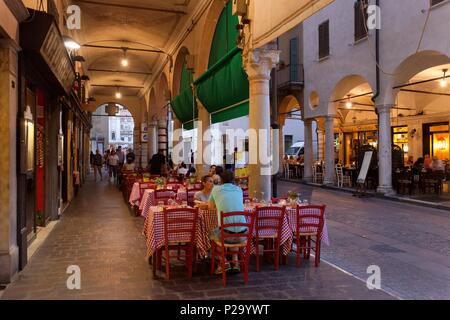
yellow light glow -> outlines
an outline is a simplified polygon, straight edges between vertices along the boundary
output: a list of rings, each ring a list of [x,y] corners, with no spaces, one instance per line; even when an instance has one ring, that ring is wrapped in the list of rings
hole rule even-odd
[[[445,151],[447,149],[448,143],[447,145],[447,140],[444,138],[442,137],[438,139],[436,145],[437,149],[441,151]]]
[[[353,103],[349,101],[349,102],[346,103],[346,107],[347,109],[351,109],[353,107]]]
[[[440,82],[440,86],[443,88],[447,87],[448,83],[447,83],[446,79],[442,79]]]
[[[124,58],[123,60],[122,58],[121,64],[122,62],[122,66],[127,67],[129,64],[128,60]]]
[[[122,97],[121,93],[119,92],[116,93],[116,98],[119,99],[123,98]]]

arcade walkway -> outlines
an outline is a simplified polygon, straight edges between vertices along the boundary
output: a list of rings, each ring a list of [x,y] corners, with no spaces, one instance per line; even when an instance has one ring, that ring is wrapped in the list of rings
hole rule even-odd
[[[381,291],[368,291],[365,283],[323,262],[318,270],[304,262],[301,269],[295,268],[292,260],[288,266],[283,266],[279,272],[275,272],[266,264],[261,273],[251,272],[249,285],[245,287],[241,276],[231,276],[228,287],[223,288],[219,277],[210,278],[207,272],[209,264],[205,263],[199,266],[193,280],[187,281],[183,267],[175,266],[174,280],[153,279],[151,269],[145,258],[145,242],[141,232],[143,220],[132,216],[126,206],[121,194],[116,187],[105,182],[98,184],[89,181],[83,188],[80,195],[64,215],[51,234],[32,258],[26,269],[19,275],[17,280],[4,291],[2,299],[242,299],[393,299],[389,295]],[[66,286],[68,275],[65,270],[71,265],[78,265],[81,270],[81,290],[69,291]]]

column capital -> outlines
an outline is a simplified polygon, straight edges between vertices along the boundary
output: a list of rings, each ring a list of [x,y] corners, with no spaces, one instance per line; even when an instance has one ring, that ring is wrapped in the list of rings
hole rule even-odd
[[[376,105],[376,109],[378,113],[386,113],[390,112],[393,107],[395,107],[395,104],[385,104],[383,105]]]
[[[270,80],[271,71],[279,62],[280,55],[281,51],[272,49],[269,45],[265,47],[251,50],[247,54],[243,56],[243,62],[244,68],[249,77],[249,80]]]

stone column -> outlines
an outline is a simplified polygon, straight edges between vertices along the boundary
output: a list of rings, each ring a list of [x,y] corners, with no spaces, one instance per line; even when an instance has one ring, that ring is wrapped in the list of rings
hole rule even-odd
[[[312,168],[314,160],[313,159],[313,152],[314,154],[313,144],[312,119],[306,119],[304,122],[304,137],[305,141],[304,148],[304,173],[303,180],[306,182],[312,182],[313,176]]]
[[[149,159],[151,159],[153,155],[157,153],[158,151],[158,123],[155,121],[150,121],[148,125],[148,151]]]
[[[394,192],[392,186],[392,144],[391,121],[391,109],[395,105],[389,104],[387,105],[377,105],[377,109],[379,121],[379,139],[378,146],[379,180],[379,184],[377,192],[383,194],[393,194]]]
[[[334,116],[327,116],[325,119],[325,171],[326,169],[324,180],[324,185],[334,185],[335,179],[335,172],[334,166],[335,166],[334,131]]]
[[[17,162],[16,156],[18,103],[18,55],[19,47],[11,40],[0,40],[0,140],[3,147],[3,151],[0,155],[0,250],[0,283],[9,283],[19,267],[19,249],[17,243]]]
[[[197,177],[202,177],[208,173],[209,167],[211,164],[211,151],[210,149],[211,145],[210,122],[210,114],[197,98],[198,114],[198,119],[197,142],[197,148],[195,156],[195,161],[197,173]]]
[[[249,144],[250,149],[249,156],[249,187],[250,195],[253,196],[255,190],[260,198],[260,192],[264,192],[264,196],[265,200],[269,200],[271,196],[271,179],[272,171],[270,159],[270,132],[271,128],[270,105],[270,75],[271,71],[279,61],[280,51],[274,50],[273,46],[268,45],[262,48],[253,50],[247,53],[244,57],[244,66],[249,77],[250,91],[250,99],[249,122],[250,131]]]

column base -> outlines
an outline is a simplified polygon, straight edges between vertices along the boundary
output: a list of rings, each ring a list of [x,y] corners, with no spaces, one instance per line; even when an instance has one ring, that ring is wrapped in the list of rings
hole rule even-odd
[[[387,196],[394,195],[397,194],[391,186],[379,186],[377,189],[377,193],[382,194]]]
[[[312,176],[310,177],[305,177],[301,180],[304,182],[308,183],[312,183],[313,181],[313,177]]]
[[[10,253],[0,254],[0,284],[7,284],[11,283],[14,277],[19,270],[19,249],[17,246],[14,246],[10,249]]]
[[[334,186],[335,182],[334,180],[329,180],[325,179],[323,183],[323,185],[330,186]]]

